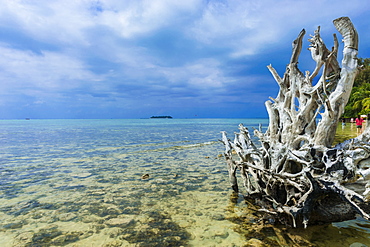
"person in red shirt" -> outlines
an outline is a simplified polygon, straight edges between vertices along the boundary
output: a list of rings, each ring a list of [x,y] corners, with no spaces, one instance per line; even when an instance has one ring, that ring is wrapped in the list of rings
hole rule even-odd
[[[358,116],[355,121],[356,122],[357,132],[358,136],[360,133],[361,135],[363,131],[363,127],[362,125],[364,121],[364,119],[362,117]]]

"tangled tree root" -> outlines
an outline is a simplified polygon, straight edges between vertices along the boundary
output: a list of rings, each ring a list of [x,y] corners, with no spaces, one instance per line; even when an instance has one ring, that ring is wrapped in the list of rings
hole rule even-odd
[[[241,123],[233,141],[228,139],[226,133],[222,131],[222,141],[226,147],[225,154],[231,186],[235,192],[239,191],[236,174],[237,170],[240,171],[247,197],[261,207],[261,211],[274,217],[285,224],[295,227],[305,226],[312,224],[341,221],[352,219],[359,215],[367,219],[370,218],[367,201],[370,197],[365,181],[370,171],[365,168],[370,162],[369,128],[359,137],[332,147],[337,125],[350,95],[355,77],[358,71],[357,64],[358,35],[349,18],[343,17],[333,21],[335,26],[343,37],[344,43],[342,69],[337,62],[338,42],[335,34],[333,50],[328,50],[320,36],[320,27],[309,40],[311,44],[309,49],[317,67],[311,75],[308,71],[304,74],[298,69],[298,60],[302,47],[302,40],[306,30],[302,30],[294,42],[291,59],[282,79],[270,64],[268,68],[281,89],[276,97],[265,103],[269,117],[269,125],[265,134],[261,130],[253,130],[260,143],[259,149],[253,142],[248,131]],[[312,82],[322,68],[322,74],[315,86]],[[233,153],[238,156],[240,160],[235,160]],[[322,118],[317,122],[319,114]]]

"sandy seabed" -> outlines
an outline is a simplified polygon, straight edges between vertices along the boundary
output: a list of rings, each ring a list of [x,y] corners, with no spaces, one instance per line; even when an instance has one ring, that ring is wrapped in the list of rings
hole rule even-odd
[[[244,237],[232,229],[237,225],[227,220],[226,207],[231,193],[226,187],[227,174],[219,168],[223,165],[223,159],[215,157],[198,157],[200,148],[207,154],[207,149],[213,147],[215,142],[192,148],[175,148],[171,150],[159,151],[155,154],[142,152],[138,155],[115,153],[104,157],[74,158],[53,158],[51,167],[53,174],[47,174],[45,167],[38,163],[27,171],[22,167],[10,169],[19,169],[18,176],[24,177],[13,182],[3,194],[0,203],[1,226],[0,231],[0,246],[216,246],[242,246]],[[5,168],[0,171],[4,177],[9,171]],[[149,174],[148,178],[144,179],[142,174]],[[129,160],[120,164],[116,161]],[[27,176],[32,169],[32,176]],[[44,176],[50,176],[44,181]]]

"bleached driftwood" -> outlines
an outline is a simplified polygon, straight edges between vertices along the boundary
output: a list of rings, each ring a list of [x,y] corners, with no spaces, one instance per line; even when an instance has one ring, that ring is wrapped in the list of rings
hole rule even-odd
[[[370,160],[369,128],[362,136],[332,147],[337,125],[349,98],[357,71],[358,34],[349,18],[343,17],[333,21],[336,28],[343,37],[344,42],[342,67],[337,63],[338,41],[334,33],[334,44],[332,50],[328,50],[320,36],[320,27],[316,30],[314,35],[309,38],[311,55],[317,65],[311,75],[308,71],[304,74],[298,69],[298,60],[302,47],[302,40],[306,30],[301,31],[293,44],[292,56],[283,77],[280,77],[272,66],[267,66],[280,88],[278,95],[265,103],[269,117],[269,125],[265,134],[260,130],[254,130],[254,134],[259,140],[261,147],[257,148],[253,143],[248,129],[241,124],[239,128],[240,132],[235,134],[234,142],[228,139],[225,132],[222,132],[222,141],[226,148],[225,153],[231,185],[234,191],[239,192],[236,173],[239,169],[247,193],[246,197],[258,204],[263,212],[267,212],[284,223],[294,227],[326,222],[332,222],[352,219],[360,215],[368,220],[367,207],[368,191],[363,180],[370,176],[370,171],[364,168]],[[317,75],[321,75],[314,86],[313,81]],[[239,160],[234,160],[233,149],[239,158]]]

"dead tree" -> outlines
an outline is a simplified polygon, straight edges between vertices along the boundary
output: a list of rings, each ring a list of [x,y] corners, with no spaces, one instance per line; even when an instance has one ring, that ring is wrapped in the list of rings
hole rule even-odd
[[[317,65],[312,73],[308,71],[303,74],[298,67],[298,59],[302,49],[302,40],[305,33],[304,28],[293,43],[292,56],[282,78],[271,65],[267,66],[280,88],[278,95],[265,103],[269,118],[269,124],[265,134],[261,130],[253,130],[261,145],[254,145],[248,130],[241,123],[233,141],[228,139],[225,132],[222,132],[222,141],[226,147],[225,154],[231,185],[234,191],[239,192],[236,171],[240,171],[247,198],[260,206],[260,210],[274,217],[285,224],[295,227],[353,219],[358,215],[368,219],[368,192],[365,181],[370,169],[366,170],[367,164],[370,164],[370,156],[369,129],[361,136],[332,147],[337,125],[349,98],[357,71],[358,34],[349,18],[343,17],[333,21],[336,28],[343,37],[344,44],[342,66],[337,63],[338,41],[334,33],[334,47],[329,51],[320,36],[320,26],[309,39],[311,56]],[[314,84],[314,78],[319,75],[318,81]]]

